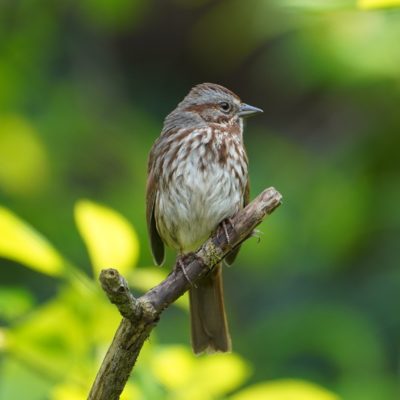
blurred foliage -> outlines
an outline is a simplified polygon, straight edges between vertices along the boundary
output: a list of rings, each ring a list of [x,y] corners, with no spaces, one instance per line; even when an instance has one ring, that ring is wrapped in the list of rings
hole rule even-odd
[[[162,119],[195,83],[210,81],[220,83],[240,94],[245,101],[265,109],[264,116],[248,121],[245,133],[253,195],[272,184],[284,194],[284,204],[265,224],[261,241],[247,240],[234,267],[225,270],[226,299],[235,354],[193,357],[190,352],[186,296],[166,312],[144,350],[124,394],[124,399],[295,399],[394,400],[400,398],[399,369],[400,315],[396,300],[400,291],[400,159],[400,112],[400,13],[398,0],[84,0],[80,1],[2,0],[0,8],[0,399],[84,399],[120,318],[100,290],[95,280],[101,267],[113,266],[124,272],[135,291],[140,293],[160,282],[169,270],[154,268],[147,246],[144,200],[147,154],[162,125]],[[171,264],[175,255],[170,251],[167,264]]]
[[[40,190],[46,184],[47,178],[48,163],[46,151],[37,134],[26,120],[18,116],[11,116],[3,115],[1,120],[0,131],[0,176],[1,186],[5,192],[20,194],[21,195],[33,193]]]
[[[383,8],[388,7],[393,7],[400,6],[400,1],[398,0],[358,0],[357,4],[360,8],[365,9]]]
[[[94,270],[94,276],[99,276],[101,269],[108,265],[117,265],[120,272],[124,275],[131,265],[136,265],[138,257],[138,249],[139,245],[136,233],[126,221],[113,211],[107,208],[92,203],[88,201],[81,201],[76,205],[75,212],[75,218],[81,234],[84,239],[87,246]]]
[[[58,275],[64,270],[62,257],[55,251],[45,238],[29,227],[9,210],[1,206],[0,211],[0,229],[2,233],[0,240],[0,254],[4,257],[23,263],[40,272],[52,275]]]
[[[1,398],[14,399],[21,398],[66,400],[85,399],[107,348],[117,328],[120,316],[94,283],[82,275],[77,268],[65,262],[64,269],[70,273],[65,274],[63,287],[55,297],[34,309],[29,297],[22,290],[6,288],[0,290],[0,304],[9,300],[18,309],[8,313],[9,305],[4,308],[2,317],[11,322],[9,326],[0,330],[0,350],[7,355],[1,366],[0,391]],[[209,399],[220,398],[243,384],[249,374],[249,365],[237,354],[221,354],[197,359],[186,346],[162,345],[152,341],[146,343],[134,373],[124,392],[123,399],[148,399],[152,398],[179,399]],[[108,263],[115,255],[115,244],[118,250],[116,259],[121,261],[122,269],[134,288],[138,286],[147,290],[146,281],[151,282],[151,267],[137,275],[134,268],[138,249],[137,235],[126,219],[113,210],[86,200],[76,203],[76,218],[90,255],[92,266],[97,274],[103,262]],[[26,246],[20,244],[18,253],[7,230],[3,231],[5,237],[11,239],[0,250],[0,255],[6,257],[11,256],[41,273],[53,273],[52,269],[42,269],[41,260],[47,266],[48,260],[54,257],[55,250],[34,238],[40,234],[16,218],[10,223],[8,216],[5,212],[0,218],[0,222],[6,221],[12,233],[27,230]],[[255,399],[272,394],[288,399],[298,399],[299,395],[312,400],[336,399],[313,384],[300,382],[285,384],[280,383],[245,389],[244,393],[238,392],[235,396],[245,399]],[[42,255],[34,262],[24,258],[26,249]],[[28,385],[17,385],[21,375]],[[18,314],[27,316],[18,320]],[[115,239],[124,245],[116,244]]]

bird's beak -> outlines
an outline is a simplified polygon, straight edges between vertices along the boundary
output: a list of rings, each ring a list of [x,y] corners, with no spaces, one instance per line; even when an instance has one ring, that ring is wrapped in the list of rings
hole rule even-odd
[[[239,115],[241,117],[246,117],[254,115],[259,113],[263,113],[263,110],[259,108],[243,103],[242,103],[240,108]]]

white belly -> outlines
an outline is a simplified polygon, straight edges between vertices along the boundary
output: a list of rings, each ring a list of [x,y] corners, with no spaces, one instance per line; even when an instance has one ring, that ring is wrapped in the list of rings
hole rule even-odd
[[[196,162],[188,162],[185,168],[178,168],[169,183],[167,191],[158,191],[156,211],[161,218],[155,217],[158,221],[158,230],[168,245],[184,253],[196,250],[210,235],[216,228],[221,221],[234,215],[243,205],[243,185],[227,167],[222,167],[216,162],[211,162],[202,172]]]

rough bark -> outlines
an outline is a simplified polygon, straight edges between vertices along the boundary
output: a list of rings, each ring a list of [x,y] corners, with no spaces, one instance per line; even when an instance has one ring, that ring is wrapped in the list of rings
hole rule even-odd
[[[114,269],[108,269],[101,271],[100,282],[110,301],[117,306],[123,318],[99,370],[88,397],[89,400],[117,400],[122,392],[136,361],[144,342],[158,321],[161,313],[165,309],[189,289],[191,285],[206,274],[212,267],[218,263],[234,248],[252,235],[256,226],[260,224],[266,216],[274,211],[281,203],[282,196],[273,188],[268,188],[231,219],[230,223],[225,223],[225,229],[219,227],[216,231],[200,248],[196,253],[187,256],[183,261],[183,265],[176,265],[167,278],[158,285],[137,299],[130,292],[126,280]]]

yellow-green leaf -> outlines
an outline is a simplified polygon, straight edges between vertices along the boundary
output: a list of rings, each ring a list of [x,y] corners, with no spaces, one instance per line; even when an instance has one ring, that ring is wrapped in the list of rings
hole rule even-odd
[[[34,305],[34,301],[33,297],[29,291],[24,288],[20,287],[0,286],[0,317],[8,322],[12,320],[22,316],[32,309]]]
[[[89,360],[85,357],[89,343],[88,332],[85,326],[86,319],[82,317],[85,307],[81,309],[74,309],[59,297],[38,308],[22,321],[8,330],[6,337],[7,352],[22,360],[29,365],[33,365],[42,371],[46,371],[59,378],[64,377],[67,370],[69,376],[82,381],[86,381],[91,365]]]
[[[230,400],[257,400],[261,399],[286,400],[341,400],[338,396],[327,390],[315,384],[306,381],[286,379],[287,380],[279,380],[258,384],[245,389],[237,394],[230,397]]]
[[[75,207],[75,219],[80,233],[84,240],[87,247],[95,275],[98,276],[102,268],[114,267],[124,274],[131,268],[135,266],[139,253],[139,244],[136,232],[126,218],[112,209],[87,200],[80,200]]]
[[[6,192],[24,196],[37,193],[47,184],[49,173],[49,163],[45,148],[38,134],[28,120],[19,115],[0,115],[0,187]]]
[[[358,0],[357,5],[359,8],[364,9],[389,8],[387,7],[399,7],[400,5],[400,0]]]
[[[249,375],[250,371],[249,367],[245,361],[238,355],[234,353],[218,353],[211,356],[200,359],[198,370],[196,373],[197,379],[193,384],[194,386],[198,385],[200,393],[204,391],[216,396],[221,396],[221,395],[231,391],[241,385]]]
[[[219,398],[222,395],[240,386],[249,374],[249,368],[242,358],[235,354],[219,353],[198,358],[187,347],[181,346],[168,346],[155,354],[152,360],[152,368],[154,374],[169,391],[171,399],[178,400],[190,399],[193,400],[202,400]]]
[[[5,330],[0,328],[0,352],[1,350],[6,348],[6,332]]]
[[[84,388],[78,385],[74,385],[73,383],[62,383],[64,384],[57,385],[53,388],[52,393],[51,400],[84,400],[87,398],[88,388]]]
[[[162,383],[169,389],[175,389],[183,386],[189,383],[190,380],[193,375],[193,371],[196,360],[191,352],[185,346],[169,346],[157,352],[153,358],[152,363],[153,372]]]
[[[20,263],[42,273],[55,276],[61,274],[64,269],[64,262],[62,257],[43,236],[9,210],[0,206],[0,257],[6,258]]]
[[[134,288],[139,290],[145,292],[157,285],[166,278],[169,272],[168,268],[152,267],[145,268],[140,268],[135,270],[131,275],[128,280],[130,285]]]

